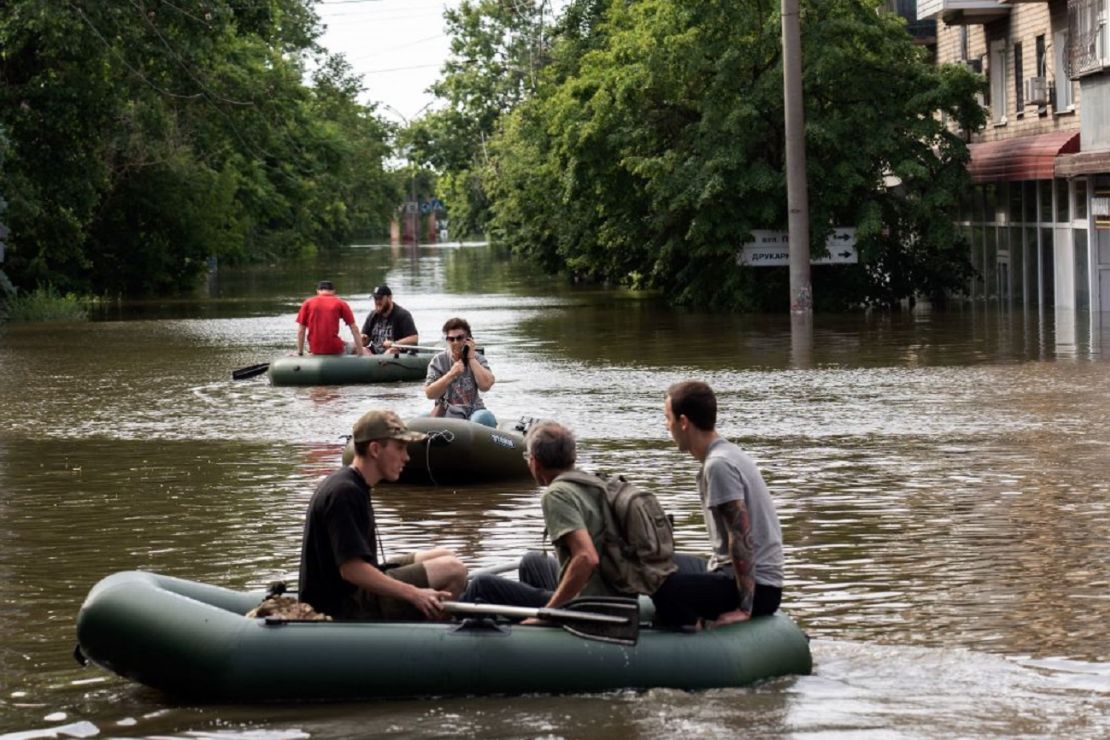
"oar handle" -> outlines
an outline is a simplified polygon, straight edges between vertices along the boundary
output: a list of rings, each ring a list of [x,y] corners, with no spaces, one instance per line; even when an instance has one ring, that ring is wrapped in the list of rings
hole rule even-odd
[[[445,351],[447,348],[443,347],[416,345],[394,345],[378,354],[387,354],[392,353],[396,350],[402,353],[409,352],[430,352],[437,353]],[[484,347],[480,347],[475,350],[480,354],[484,354]]]

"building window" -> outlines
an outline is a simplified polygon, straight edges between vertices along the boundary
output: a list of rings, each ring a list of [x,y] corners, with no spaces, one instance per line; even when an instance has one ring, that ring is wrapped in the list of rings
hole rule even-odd
[[[1024,209],[1023,220],[1028,223],[1035,223],[1037,220],[1037,206],[1036,181],[1027,181],[1023,183],[1023,191]]]
[[[1053,234],[1052,228],[1041,228],[1040,255],[1041,259],[1040,280],[1042,306],[1051,307],[1055,305],[1055,271],[1054,266],[1055,260]]]
[[[1024,104],[1022,57],[1022,47],[1021,43],[1015,43],[1014,47],[1015,111],[1016,116],[1021,117],[1023,112]]]
[[[1070,78],[1068,46],[1068,34],[1066,30],[1055,33],[1053,37],[1054,53],[1053,52],[1054,66],[1056,99],[1054,108],[1057,113],[1072,110],[1073,105],[1072,82]]]
[[[1065,179],[1055,179],[1056,195],[1056,221],[1059,223],[1068,223],[1071,219],[1069,213],[1069,192],[1068,181]]]
[[[1074,216],[1075,220],[1087,221],[1087,180],[1080,178],[1074,181],[1075,196],[1074,197]]]
[[[1009,184],[1009,222],[1016,223],[1023,221],[1022,200],[1022,191],[1023,193],[1022,183],[1018,182],[1013,182]]]
[[[1075,309],[1088,309],[1090,305],[1089,274],[1088,265],[1088,235],[1086,229],[1073,229],[1074,243],[1074,275]]]
[[[1047,78],[1047,59],[1045,35],[1038,35],[1035,39],[1035,76],[1038,76]],[[1046,105],[1042,104],[1038,106],[1038,112],[1043,114],[1046,109]]]
[[[990,43],[989,72],[991,100],[990,101],[991,119],[994,124],[1006,123],[1007,103],[1006,89],[1007,73],[1006,40],[997,40]]]

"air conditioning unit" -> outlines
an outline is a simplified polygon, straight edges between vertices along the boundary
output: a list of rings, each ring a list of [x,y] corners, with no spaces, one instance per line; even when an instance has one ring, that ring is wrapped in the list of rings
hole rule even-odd
[[[1024,84],[1024,94],[1026,103],[1032,105],[1044,105],[1050,103],[1050,93],[1047,78],[1042,76],[1036,76],[1025,79]]]

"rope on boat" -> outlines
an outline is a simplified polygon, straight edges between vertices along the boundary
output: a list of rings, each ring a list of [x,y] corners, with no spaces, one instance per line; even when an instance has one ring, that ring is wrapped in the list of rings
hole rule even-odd
[[[430,461],[430,452],[434,443],[440,440],[449,445],[454,441],[455,437],[454,433],[449,430],[446,429],[429,433],[425,442],[425,466],[429,479],[434,487],[439,485],[432,472],[432,467]]]

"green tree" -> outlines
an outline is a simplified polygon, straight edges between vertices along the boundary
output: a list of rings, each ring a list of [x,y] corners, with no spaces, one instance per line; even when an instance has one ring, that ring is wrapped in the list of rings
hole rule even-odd
[[[4,197],[4,159],[7,146],[7,139],[3,126],[0,126],[0,313],[3,306],[14,294],[14,287],[2,268],[7,247],[8,228],[2,219],[7,208],[7,203]]]
[[[443,197],[449,204],[453,231],[460,234],[484,234],[489,217],[489,200],[485,190],[485,173],[489,165],[488,143],[499,126],[500,118],[536,92],[549,61],[554,16],[550,0],[464,0],[458,7],[445,11],[446,26],[451,39],[451,54],[433,91],[447,106],[424,117],[414,128],[415,157],[443,174],[440,184]]]
[[[196,284],[210,257],[244,261],[291,258],[344,244],[354,229],[387,218],[394,201],[392,181],[382,169],[386,132],[371,110],[357,103],[358,84],[343,60],[329,57],[315,45],[320,28],[310,0],[209,0],[202,4],[147,0],[92,3],[69,0],[11,0],[0,8],[0,121],[8,126],[13,141],[5,185],[11,199],[11,271],[18,284],[56,286],[63,291],[144,293],[187,290]],[[316,62],[311,84],[305,83],[308,62]]]
[[[490,145],[492,161],[484,182],[491,197],[494,233],[540,261],[593,279],[663,289],[675,302],[734,308],[783,307],[786,303],[785,271],[738,269],[733,260],[753,229],[786,226],[779,4],[767,1],[645,0],[635,3],[612,3],[590,32],[554,47],[552,88],[516,108]],[[970,129],[981,125],[982,113],[973,98],[981,83],[963,70],[934,68],[906,33],[901,18],[879,12],[875,0],[825,0],[803,3],[804,85],[813,253],[819,252],[833,226],[858,225],[862,265],[814,272],[816,299],[835,304],[889,303],[921,289],[934,294],[959,284],[967,264],[948,215],[965,183],[966,147],[935,114],[938,110]]]

